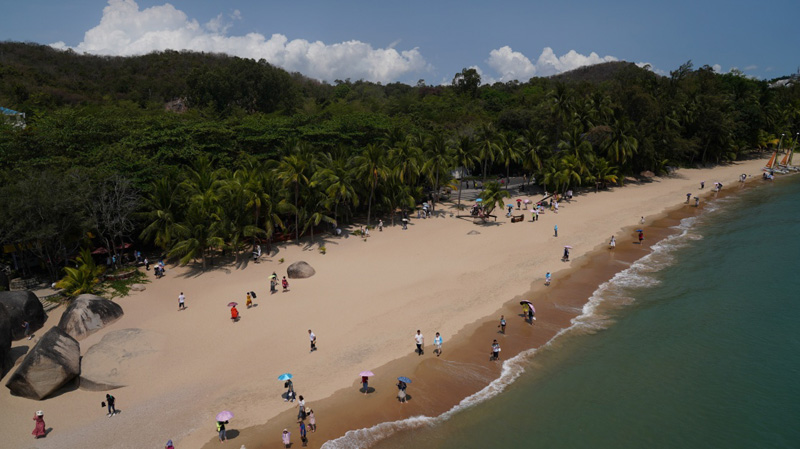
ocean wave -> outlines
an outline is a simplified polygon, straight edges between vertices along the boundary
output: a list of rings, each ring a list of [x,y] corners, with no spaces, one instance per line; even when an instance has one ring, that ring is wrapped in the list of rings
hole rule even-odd
[[[660,281],[652,274],[675,262],[674,251],[702,238],[695,230],[700,217],[686,217],[675,227],[679,232],[662,240],[651,247],[651,252],[635,262],[596,289],[581,310],[579,315],[571,320],[571,326],[559,330],[553,338],[540,347],[526,350],[503,363],[501,375],[481,390],[465,398],[449,410],[435,417],[420,415],[396,421],[381,423],[371,427],[348,431],[341,437],[325,442],[321,447],[325,449],[345,449],[370,447],[398,432],[405,431],[438,424],[446,421],[458,412],[486,401],[500,394],[522,375],[537,352],[552,346],[566,335],[579,335],[598,332],[613,324],[612,311],[634,303],[635,299],[630,293],[631,289],[645,288],[658,285]]]

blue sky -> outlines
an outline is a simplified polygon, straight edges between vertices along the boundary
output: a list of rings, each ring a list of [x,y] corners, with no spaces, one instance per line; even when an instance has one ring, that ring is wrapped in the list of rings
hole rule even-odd
[[[759,2],[732,0],[622,1],[606,2],[583,0],[539,1],[510,0],[490,2],[437,0],[373,1],[292,0],[288,1],[246,0],[209,1],[197,0],[3,0],[0,40],[29,41],[96,54],[131,55],[169,48],[219,52],[266,60],[281,67],[327,81],[349,78],[386,82],[400,81],[412,84],[422,78],[429,84],[447,83],[464,67],[477,67],[485,82],[529,79],[611,59],[650,64],[655,71],[666,74],[691,58],[696,68],[707,64],[724,73],[735,67],[750,76],[768,79],[796,72],[800,62],[800,0],[767,0]]]

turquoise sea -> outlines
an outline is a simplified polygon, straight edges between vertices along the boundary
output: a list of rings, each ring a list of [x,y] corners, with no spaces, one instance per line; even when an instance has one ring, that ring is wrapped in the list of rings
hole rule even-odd
[[[684,219],[674,235],[654,246],[653,252],[598,289],[574,325],[545,346],[507,361],[503,377],[443,416],[413,418],[352,433],[328,444],[333,447],[370,446],[381,449],[404,448],[512,448],[535,447],[580,448],[800,448],[800,175],[749,189],[713,202],[700,216]]]

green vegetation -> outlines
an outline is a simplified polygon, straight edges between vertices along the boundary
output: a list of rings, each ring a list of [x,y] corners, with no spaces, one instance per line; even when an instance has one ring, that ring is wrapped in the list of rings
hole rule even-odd
[[[264,62],[217,55],[167,51],[131,58],[86,56],[28,44],[0,43],[0,105],[27,113],[26,128],[0,124],[0,243],[15,245],[25,256],[38,258],[55,280],[67,259],[89,235],[112,254],[125,241],[142,240],[185,264],[196,261],[205,267],[221,254],[246,255],[254,243],[299,238],[364,217],[369,227],[377,216],[394,218],[427,197],[435,209],[441,189],[454,189],[453,168],[464,167],[484,182],[485,195],[501,206],[508,188],[488,181],[523,173],[549,191],[604,188],[646,171],[662,174],[668,167],[724,163],[776,145],[782,132],[791,137],[800,127],[800,82],[776,89],[738,73],[717,74],[707,65],[696,70],[689,61],[665,78],[629,63],[608,63],[549,78],[480,85],[480,74],[468,68],[455,75],[452,86],[384,84],[346,80],[328,84],[287,73]]]
[[[132,276],[126,279],[112,280],[108,280],[100,285],[103,294],[107,295],[110,300],[118,297],[124,297],[129,295],[131,285],[136,284],[144,284],[150,282],[146,274],[137,269]]]
[[[88,248],[83,248],[76,260],[77,268],[68,267],[64,267],[65,276],[55,285],[63,290],[63,294],[68,297],[72,298],[84,294],[96,294],[99,290],[98,285],[100,281],[100,277],[106,269],[104,267],[96,265]]]

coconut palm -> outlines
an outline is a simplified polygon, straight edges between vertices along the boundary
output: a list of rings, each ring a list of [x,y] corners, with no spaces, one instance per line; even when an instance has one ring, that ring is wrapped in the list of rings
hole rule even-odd
[[[445,171],[445,176],[449,175],[449,170],[453,164],[453,159],[450,145],[441,133],[437,133],[430,138],[428,150],[425,154],[426,161],[423,166],[423,172],[427,175],[433,186],[434,192],[432,199],[432,210],[435,210],[436,203],[439,199],[440,187],[440,178]]]
[[[519,137],[518,142],[521,148],[522,156],[521,154],[523,167],[532,174],[538,172],[542,169],[544,161],[547,158],[549,150],[547,143],[547,135],[541,130],[528,129]]]
[[[300,230],[299,217],[297,211],[299,211],[300,194],[301,188],[305,188],[309,184],[310,180],[311,165],[310,161],[297,154],[290,154],[282,158],[275,169],[277,179],[283,183],[284,187],[289,188],[293,192],[294,200],[293,202],[295,211],[295,225],[296,239],[299,245]]]
[[[388,168],[385,161],[385,151],[380,147],[373,144],[368,144],[364,149],[354,160],[354,165],[356,176],[369,187],[370,192],[368,202],[367,226],[370,226],[371,214],[371,209],[374,196],[375,190],[381,180],[385,179],[388,173]]]
[[[223,236],[227,239],[229,246],[239,259],[246,240],[265,235],[265,231],[257,226],[256,218],[250,211],[257,208],[252,206],[254,197],[253,192],[247,189],[240,179],[233,177],[225,182],[220,189],[220,200],[221,222],[220,227]],[[258,199],[259,205],[264,198],[261,194]]]
[[[480,196],[483,200],[483,205],[486,215],[489,215],[497,206],[499,203],[501,210],[506,203],[505,199],[510,197],[510,193],[508,191],[501,188],[499,182],[489,182],[484,186],[484,190],[480,194]]]
[[[77,268],[64,267],[65,276],[57,282],[56,286],[64,290],[65,295],[69,297],[74,297],[83,294],[91,294],[97,292],[97,286],[100,281],[99,277],[105,271],[105,267],[97,266],[94,261],[91,253],[88,248],[83,248],[75,260],[78,264]]]
[[[487,171],[487,165],[494,161],[498,148],[496,141],[497,133],[491,124],[483,124],[480,128],[477,134],[476,142],[478,150],[477,151],[477,157],[482,165],[483,182],[486,183]]]
[[[418,146],[413,143],[411,138],[398,142],[388,150],[390,164],[394,171],[398,173],[400,177],[400,181],[412,185],[416,183],[422,171],[422,165],[423,153],[422,146]],[[419,135],[414,140],[419,142]],[[424,146],[425,140],[423,136],[422,141]]]
[[[143,207],[144,211],[141,215],[147,223],[140,235],[141,239],[154,242],[159,247],[166,251],[174,241],[175,235],[175,228],[181,219],[181,201],[177,182],[172,177],[164,177],[152,183],[152,191],[145,197]]]
[[[505,188],[508,189],[508,185],[510,181],[510,167],[511,163],[516,163],[522,159],[522,153],[517,140],[507,133],[503,133],[498,136],[497,143],[497,152],[495,158],[497,161],[502,163],[506,169],[506,179]]]
[[[617,183],[619,179],[617,174],[618,170],[617,167],[612,166],[605,158],[597,158],[594,162],[589,175],[583,180],[586,182],[595,182],[596,193],[601,188],[606,188],[609,183]]]
[[[475,141],[471,135],[461,136],[452,148],[454,162],[459,166],[462,171],[462,178],[464,173],[464,172],[472,168],[477,161]],[[458,190],[459,190],[458,197],[457,210],[461,211],[461,202],[462,184],[459,179]]]

